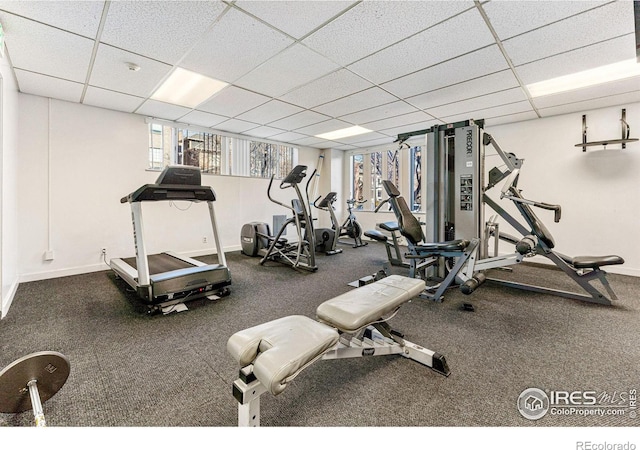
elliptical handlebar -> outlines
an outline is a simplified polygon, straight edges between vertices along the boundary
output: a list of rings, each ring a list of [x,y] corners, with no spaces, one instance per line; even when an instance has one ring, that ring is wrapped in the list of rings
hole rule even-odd
[[[375,208],[374,212],[377,213],[383,205],[389,202],[389,198],[388,198],[384,200]]]

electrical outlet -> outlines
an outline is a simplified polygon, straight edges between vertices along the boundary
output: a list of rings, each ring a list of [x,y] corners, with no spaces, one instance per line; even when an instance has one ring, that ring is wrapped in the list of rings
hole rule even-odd
[[[107,251],[107,249],[106,248],[102,248],[101,250],[101,254],[104,255],[106,255]]]
[[[206,244],[208,241],[207,237],[205,237],[207,236],[203,237],[202,242]]]

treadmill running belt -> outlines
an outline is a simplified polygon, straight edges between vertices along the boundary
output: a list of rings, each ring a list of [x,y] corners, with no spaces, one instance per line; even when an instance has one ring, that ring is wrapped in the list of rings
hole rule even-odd
[[[162,253],[148,256],[149,272],[150,275],[154,275],[180,269],[193,267],[193,265],[179,259],[173,257],[165,253]],[[137,262],[135,256],[130,258],[123,258],[124,261],[132,267],[137,270]]]

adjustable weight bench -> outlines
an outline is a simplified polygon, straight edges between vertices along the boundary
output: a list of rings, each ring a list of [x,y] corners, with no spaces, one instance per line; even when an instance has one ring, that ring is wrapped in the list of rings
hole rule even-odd
[[[233,382],[233,394],[238,402],[238,426],[260,426],[260,396],[267,391],[276,396],[303,370],[319,359],[334,359],[397,354],[416,361],[447,377],[450,371],[444,356],[403,339],[402,334],[392,329],[386,321],[395,315],[401,305],[420,294],[426,287],[423,280],[395,275],[391,275],[372,284],[368,284],[326,301],[317,307],[317,321],[304,316],[296,315],[281,318],[237,332],[227,341],[227,350],[240,366],[239,378]]]

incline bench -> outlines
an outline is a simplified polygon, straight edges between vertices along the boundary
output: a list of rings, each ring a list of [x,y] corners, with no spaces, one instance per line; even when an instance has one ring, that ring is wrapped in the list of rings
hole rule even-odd
[[[392,275],[374,283],[363,286],[324,302],[316,310],[318,321],[298,315],[284,317],[237,332],[228,339],[227,350],[240,365],[240,376],[233,384],[233,394],[238,402],[238,426],[260,426],[260,396],[267,391],[274,395],[280,394],[301,371],[319,359],[333,359],[398,354],[421,363],[446,376],[450,373],[444,356],[403,339],[402,335],[391,328],[386,321],[396,313],[401,305],[420,294],[425,288],[424,280]]]

